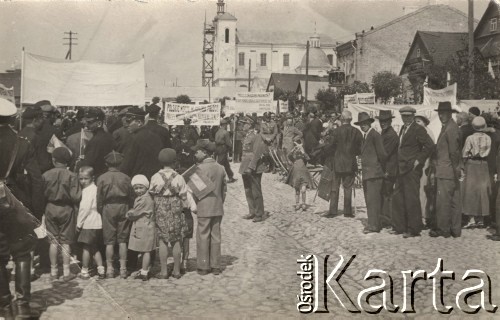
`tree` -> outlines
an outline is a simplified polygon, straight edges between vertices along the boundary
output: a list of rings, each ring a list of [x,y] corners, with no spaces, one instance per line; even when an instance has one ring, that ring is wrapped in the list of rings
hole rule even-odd
[[[371,92],[369,84],[365,82],[362,82],[357,80],[352,83],[346,85],[341,88],[339,92],[342,96],[346,95],[350,95],[358,93],[367,93]]]
[[[344,98],[341,98],[341,95],[330,88],[326,89],[321,89],[317,92],[316,96],[316,100],[320,102],[320,105],[323,110],[333,110],[338,111],[340,108],[340,101]]]
[[[183,94],[178,96],[177,96],[175,100],[177,104],[178,103],[187,104],[193,103],[192,102],[188,95]]]
[[[387,103],[391,98],[399,96],[402,92],[402,79],[397,75],[389,71],[382,71],[375,74],[372,79],[372,87],[375,92],[376,98],[380,98],[383,103]]]
[[[274,93],[273,91],[274,100],[277,100],[288,101],[288,107],[290,111],[294,110],[297,102],[298,98],[296,93],[292,91],[287,91],[283,90],[280,88],[275,88]]]

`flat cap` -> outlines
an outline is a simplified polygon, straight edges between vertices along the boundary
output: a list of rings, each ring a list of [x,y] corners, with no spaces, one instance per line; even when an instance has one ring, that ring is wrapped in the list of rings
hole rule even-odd
[[[167,165],[173,164],[176,160],[176,152],[174,149],[168,148],[166,148],[161,150],[158,156],[158,159],[162,164]]]
[[[15,104],[8,100],[1,98],[0,99],[0,116],[8,117],[13,116],[17,113],[17,109],[15,105]]]
[[[95,108],[90,108],[85,111],[84,118],[87,119],[92,119],[103,120],[105,119],[105,115],[103,111],[101,109],[97,108],[93,107]]]
[[[405,106],[400,109],[399,110],[400,114],[403,115],[409,115],[414,114],[416,113],[416,109],[410,106]]]
[[[160,114],[161,109],[158,105],[154,104],[153,104],[146,107],[146,112],[151,116],[156,116]]]
[[[25,110],[22,114],[22,118],[25,119],[34,119],[42,115],[42,111],[40,107],[38,107],[32,106],[34,107],[29,107],[25,109]]]
[[[126,115],[132,118],[134,118],[144,120],[145,118],[146,112],[140,108],[136,106],[133,106],[127,110]]]
[[[68,164],[71,160],[71,155],[68,149],[64,147],[57,147],[59,148],[55,148],[52,153],[52,158],[59,163],[64,164]]]
[[[104,157],[105,162],[110,166],[119,166],[122,162],[124,158],[124,157],[121,153],[114,151],[112,151]]]
[[[191,148],[193,151],[202,150],[208,153],[211,153],[215,151],[215,143],[211,142],[207,139],[201,139],[197,141],[196,145]]]

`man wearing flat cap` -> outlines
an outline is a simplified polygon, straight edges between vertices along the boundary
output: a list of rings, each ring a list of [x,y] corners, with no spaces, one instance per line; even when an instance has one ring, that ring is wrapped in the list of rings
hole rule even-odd
[[[225,119],[221,119],[221,124],[218,130],[215,135],[215,142],[216,146],[215,153],[217,162],[222,165],[225,169],[229,179],[229,183],[235,182],[234,174],[230,166],[228,156],[230,150],[232,150],[232,143],[230,135],[226,129],[229,122]]]
[[[38,166],[33,148],[26,138],[17,137],[15,131],[9,126],[13,122],[17,113],[17,107],[9,101],[0,98],[0,226],[0,318],[14,319],[12,312],[19,317],[30,318],[31,314],[29,303],[31,295],[31,252],[34,248],[36,236],[33,231],[35,226],[31,219],[26,219],[29,215],[29,210],[39,221],[43,214],[45,207],[43,195],[43,180]],[[15,292],[12,296],[9,286],[9,274],[6,267],[11,255],[15,263]]]
[[[384,178],[382,188],[382,210],[380,218],[381,227],[387,227],[392,226],[392,205],[394,189],[394,185],[396,180],[398,163],[397,158],[399,139],[397,134],[392,125],[392,120],[394,117],[391,110],[380,110],[379,115],[375,117],[379,122],[381,129],[381,136],[383,141],[384,149],[387,155],[387,159],[385,167]]]
[[[341,117],[342,125],[333,130],[330,140],[330,146],[323,150],[335,150],[333,153],[327,152],[325,162],[332,166],[331,170],[335,171],[335,177],[332,181],[332,189],[330,199],[330,206],[328,214],[324,217],[332,217],[337,215],[338,211],[338,205],[340,185],[343,184],[344,194],[344,211],[343,213],[345,217],[355,217],[352,208],[352,189],[358,168],[356,157],[361,154],[362,136],[361,132],[356,128],[351,125],[352,115],[350,111],[344,110]]]
[[[114,141],[112,135],[103,130],[105,116],[103,111],[98,108],[89,108],[85,113],[84,119],[85,127],[87,130],[91,131],[93,135],[92,137],[85,147],[84,156],[79,163],[79,166],[91,166],[94,170],[95,177],[98,177],[107,171],[104,158],[108,154],[114,149]]]
[[[460,183],[459,181],[462,176],[461,149],[460,129],[453,119],[452,114],[458,112],[451,107],[451,102],[439,102],[437,112],[442,125],[441,131],[437,140],[436,151],[432,156],[431,161],[435,174],[437,190],[436,205],[436,219],[435,223],[436,229],[430,232],[430,237],[436,237],[440,236],[447,237],[451,236],[456,237],[460,237],[462,228],[461,221],[462,215],[460,201]]]
[[[393,205],[393,234],[403,234],[403,238],[415,237],[419,236],[422,229],[422,216],[420,199],[419,195],[420,185],[420,180],[425,162],[434,150],[434,143],[427,133],[425,128],[417,124],[414,120],[416,111],[413,107],[405,106],[399,110],[404,124],[399,135],[400,142],[398,152],[398,174],[394,192]]]
[[[145,175],[150,180],[151,178],[161,167],[158,159],[158,155],[162,149],[162,142],[159,136],[149,131],[144,125],[146,112],[138,107],[131,107],[128,111],[126,115],[129,119],[129,124],[128,129],[131,134],[131,140],[124,152],[124,159],[119,170],[131,177],[140,174]]]
[[[54,119],[53,115],[56,109],[47,100],[43,100],[36,103],[34,107],[42,109],[43,118],[44,118],[42,126],[37,130],[38,142],[35,147],[35,151],[40,169],[42,173],[52,168],[53,167],[51,154],[47,152],[47,147],[49,142],[53,135],[59,136],[59,130],[53,125]]]

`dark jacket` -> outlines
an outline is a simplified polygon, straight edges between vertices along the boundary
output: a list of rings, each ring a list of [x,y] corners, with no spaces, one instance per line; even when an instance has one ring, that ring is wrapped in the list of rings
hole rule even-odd
[[[47,152],[47,147],[52,136],[58,134],[58,130],[47,120],[45,120],[41,128],[37,132],[38,139],[38,143],[34,147],[36,148],[35,152],[40,169],[42,173],[52,168],[53,167],[51,154]]]
[[[93,132],[93,137],[88,143],[85,148],[85,152],[84,153],[85,157],[79,166],[90,166],[94,168],[94,172],[96,177],[100,176],[102,174],[107,171],[107,169],[104,158],[108,154],[114,149],[114,141],[112,136],[101,128],[100,128]]]
[[[398,165],[398,161],[397,157],[399,144],[399,139],[397,133],[392,126],[383,131],[381,135],[383,139],[384,149],[387,155],[387,160],[385,166],[385,173],[387,173],[389,177],[395,177],[397,174]]]
[[[215,186],[215,190],[202,199],[197,201],[197,216],[204,218],[218,216],[223,216],[224,212],[223,206],[224,204],[227,189],[226,184],[226,173],[224,167],[219,164],[212,158],[207,158],[197,166],[199,173],[205,175]]]
[[[398,154],[398,170],[399,175],[403,175],[413,170],[415,160],[418,160],[420,169],[422,169],[425,164],[426,159],[430,156],[434,149],[434,143],[427,133],[426,129],[415,122],[413,122],[407,130],[402,139],[400,138],[404,128],[404,125],[399,133],[400,143]]]
[[[461,151],[460,142],[460,131],[457,125],[453,119],[450,120],[442,129],[437,140],[436,149],[433,158],[433,163],[435,167],[435,174],[436,178],[452,180],[458,180],[460,176]]]
[[[472,135],[475,132],[471,124],[469,123],[460,127],[459,126],[460,134],[460,148],[463,149],[463,147],[468,136]]]
[[[248,132],[248,133],[243,142],[242,150],[242,158],[239,170],[239,174],[244,174],[247,169],[254,171],[254,173],[262,173],[266,170],[266,166],[262,160],[263,155],[267,152],[268,148],[263,138],[260,133],[256,133],[252,130]]]
[[[128,129],[123,126],[113,132],[112,136],[115,142],[115,147],[117,152],[124,153],[125,150],[128,144],[130,143],[131,139],[131,135],[128,130]]]
[[[171,137],[170,133],[168,129],[158,124],[156,120],[150,120],[145,124],[145,128],[149,130],[151,132],[159,136],[162,142],[163,148],[171,148]]]
[[[382,138],[380,134],[372,128],[368,133],[365,138],[361,148],[362,176],[363,180],[373,179],[378,178],[384,178],[384,169],[386,162],[387,158],[387,154],[385,151]]]
[[[334,171],[338,173],[351,173],[357,171],[357,167],[356,156],[361,155],[362,136],[361,132],[356,128],[347,123],[337,128],[332,132],[331,143],[336,146],[328,148],[330,149],[334,148],[335,152],[334,157]]]

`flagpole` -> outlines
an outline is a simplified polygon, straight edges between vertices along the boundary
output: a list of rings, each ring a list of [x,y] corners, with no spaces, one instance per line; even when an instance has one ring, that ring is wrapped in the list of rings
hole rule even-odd
[[[23,94],[24,88],[23,90],[24,84],[24,66],[25,52],[24,47],[22,47],[22,51],[21,68],[21,79],[20,98],[19,118],[19,131],[23,130],[22,129],[22,118],[23,100]]]

